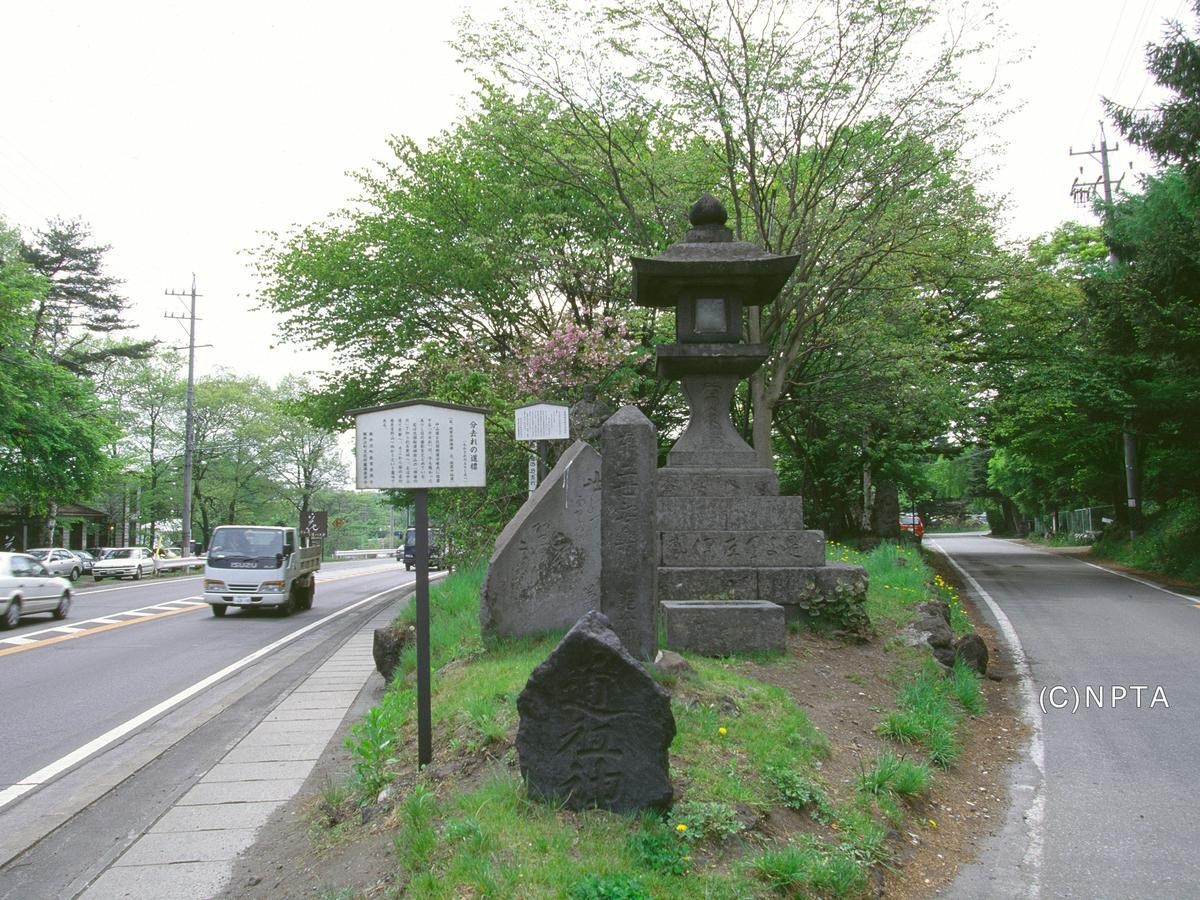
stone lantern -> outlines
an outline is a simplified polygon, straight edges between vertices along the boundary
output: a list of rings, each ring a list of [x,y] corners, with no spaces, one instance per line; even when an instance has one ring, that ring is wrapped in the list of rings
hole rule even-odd
[[[663,377],[680,380],[691,411],[689,424],[668,455],[670,467],[747,467],[757,465],[754,451],[734,429],[728,412],[737,382],[755,372],[770,354],[767,345],[743,343],[744,308],[751,306],[765,306],[773,302],[798,263],[799,256],[778,256],[748,242],[734,241],[723,205],[706,192],[689,211],[692,227],[684,238],[655,259],[633,258],[633,301],[640,306],[675,308],[677,343],[657,347],[657,371]]]
[[[676,309],[676,342],[656,349],[659,376],[680,381],[691,411],[688,425],[668,454],[667,465],[656,471],[658,561],[656,587],[668,647],[717,656],[755,650],[782,650],[786,645],[786,619],[814,620],[837,608],[839,630],[856,634],[865,629],[866,574],[860,567],[826,562],[823,532],[804,529],[802,497],[779,495],[778,476],[772,468],[760,464],[755,453],[733,426],[729,412],[737,382],[757,371],[770,354],[767,345],[743,342],[743,309],[772,304],[799,262],[796,256],[778,256],[749,243],[734,241],[723,206],[707,193],[689,210],[692,227],[684,238],[655,259],[633,258],[633,299],[638,305]]]

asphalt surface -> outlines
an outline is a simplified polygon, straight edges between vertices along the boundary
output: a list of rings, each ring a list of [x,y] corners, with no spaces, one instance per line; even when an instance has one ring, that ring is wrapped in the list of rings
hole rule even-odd
[[[973,581],[971,592],[990,623],[1019,646],[1014,684],[1032,728],[1031,756],[1012,768],[1014,806],[1005,830],[989,843],[978,862],[964,869],[946,897],[1176,898],[1200,896],[1200,856],[1194,848],[1197,815],[1194,785],[1200,766],[1200,684],[1196,649],[1200,643],[1200,601],[1095,567],[1079,559],[1045,552],[1016,542],[964,535],[927,537],[927,543],[945,552]]]
[[[248,726],[279,694],[267,681],[302,677],[401,587],[412,584],[414,576],[392,560],[371,560],[326,564],[318,574],[314,608],[285,617],[236,609],[218,620],[199,599],[201,578],[192,576],[92,585],[87,577],[76,585],[71,613],[62,623],[46,617],[28,617],[16,629],[0,632],[0,682],[4,697],[0,750],[0,866],[60,826],[217,715],[242,701],[233,719]],[[108,820],[110,833],[123,833],[154,810],[134,802],[119,807],[127,822]],[[257,652],[263,654],[227,676],[203,684],[215,674]],[[193,689],[194,693],[158,713],[156,707]],[[50,778],[32,777],[58,765],[63,771]],[[167,793],[175,789],[170,774],[162,776]],[[120,736],[101,747],[95,744],[115,732]],[[276,647],[280,640],[303,630],[302,634]],[[185,781],[187,773],[176,768],[176,776]],[[213,753],[225,746],[218,738]]]

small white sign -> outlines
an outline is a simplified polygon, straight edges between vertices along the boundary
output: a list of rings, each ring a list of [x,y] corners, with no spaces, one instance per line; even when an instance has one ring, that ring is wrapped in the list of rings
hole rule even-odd
[[[538,488],[538,476],[539,462],[537,456],[530,456],[528,463],[528,490],[531,494]]]
[[[486,485],[485,442],[485,410],[428,401],[410,401],[381,407],[351,411],[356,420],[356,484],[359,489],[462,487],[480,487]]]
[[[539,403],[515,409],[516,441],[562,440],[570,437],[569,407],[559,404]]]

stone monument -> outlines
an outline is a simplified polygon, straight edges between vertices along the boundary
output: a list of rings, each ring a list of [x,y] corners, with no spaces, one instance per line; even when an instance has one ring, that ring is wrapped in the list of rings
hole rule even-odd
[[[655,427],[635,406],[624,406],[607,420],[601,430],[601,609],[627,649],[634,657],[644,661],[652,660],[658,648],[655,579],[659,559],[656,521],[655,478],[657,463],[657,442]]]
[[[778,256],[750,243],[734,241],[723,205],[707,193],[690,209],[691,228],[683,239],[655,259],[633,258],[633,299],[639,306],[675,308],[677,343],[657,347],[657,371],[661,377],[679,380],[690,407],[690,421],[657,474],[657,519],[661,549],[656,594],[663,607],[668,647],[716,655],[783,646],[784,618],[796,619],[828,597],[862,607],[866,586],[865,572],[857,566],[826,565],[824,533],[804,529],[802,498],[779,496],[778,476],[772,469],[759,465],[756,454],[735,429],[730,418],[730,402],[738,382],[755,372],[769,356],[768,345],[743,343],[743,309],[772,303],[798,263],[799,256]]]
[[[625,649],[602,613],[590,612],[576,623],[546,660],[535,669],[516,703],[520,717],[516,743],[520,768],[531,796],[561,803],[574,810],[596,807],[624,814],[644,809],[669,810],[674,796],[669,777],[668,750],[676,730],[668,694]]]
[[[598,447],[603,423],[615,412],[609,405],[598,399],[596,384],[586,384],[582,389],[583,398],[570,407],[569,414],[570,431],[572,440],[581,440]]]
[[[568,629],[588,611],[600,608],[600,517],[601,503],[599,454],[590,445],[576,440],[499,535],[481,589],[480,622],[484,636],[515,637]]]

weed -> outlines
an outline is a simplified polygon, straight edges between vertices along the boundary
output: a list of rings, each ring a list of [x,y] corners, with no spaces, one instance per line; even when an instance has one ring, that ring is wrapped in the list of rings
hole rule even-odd
[[[372,797],[391,781],[393,774],[388,768],[395,762],[396,738],[400,726],[406,719],[407,700],[411,697],[410,692],[388,692],[379,705],[370,709],[361,721],[352,727],[350,736],[345,739],[345,745],[354,757],[353,771],[357,789],[367,797]]]
[[[419,783],[401,805],[403,816],[394,844],[401,865],[408,871],[417,871],[428,868],[428,863],[437,844],[437,836],[431,824],[438,808],[436,794]]]
[[[859,790],[876,795],[884,795],[893,793],[903,796],[914,796],[923,792],[929,784],[930,776],[929,770],[923,765],[914,762],[903,756],[898,756],[886,749],[877,756],[871,767],[861,767],[858,784]]]
[[[684,875],[691,867],[691,860],[688,845],[660,822],[651,816],[643,820],[642,828],[629,836],[626,845],[627,850],[639,866],[664,875]]]
[[[729,804],[717,802],[687,801],[676,808],[672,821],[675,827],[687,840],[695,842],[710,836],[720,840],[739,832],[743,827],[734,810]]]
[[[960,660],[956,660],[954,667],[949,676],[950,681],[949,688],[950,692],[967,713],[978,716],[984,712],[986,705],[980,687],[980,678],[976,672]]]
[[[802,810],[810,806],[821,808],[827,804],[826,794],[820,785],[811,779],[790,768],[769,767],[764,774],[778,793],[780,802],[786,807],[797,810]]]
[[[864,892],[867,884],[866,867],[852,848],[846,845],[829,846],[811,839],[799,845],[789,847],[781,851],[764,853],[751,862],[751,869],[759,879],[775,890],[793,896],[852,897]]]
[[[345,807],[352,793],[344,782],[336,781],[328,776],[322,781],[319,791],[319,809],[325,820],[324,824],[328,827],[336,825],[345,818]]]
[[[629,875],[588,875],[572,886],[568,896],[573,900],[640,900],[651,897],[639,881]]]

